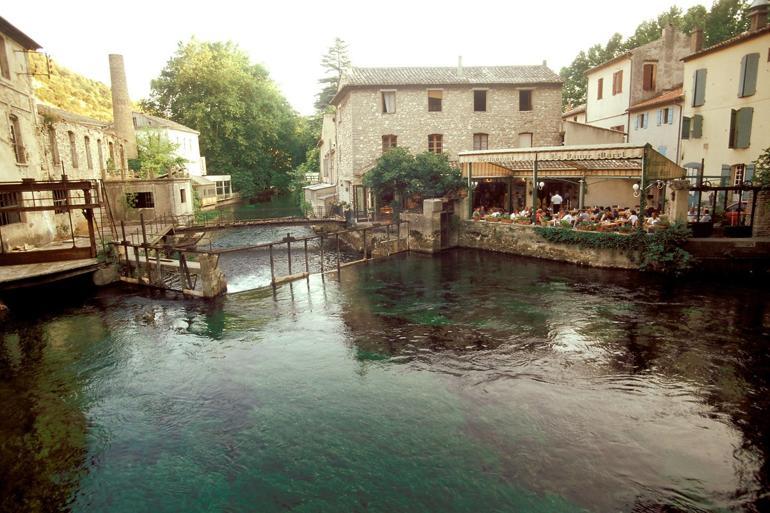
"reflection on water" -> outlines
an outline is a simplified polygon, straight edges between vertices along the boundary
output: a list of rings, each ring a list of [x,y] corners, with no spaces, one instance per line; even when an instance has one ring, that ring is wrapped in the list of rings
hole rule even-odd
[[[253,290],[207,303],[104,292],[79,307],[13,320],[0,331],[0,397],[8,413],[0,421],[2,510],[150,511],[594,511],[762,511],[768,509],[768,417],[770,310],[762,286],[691,284],[676,286],[630,273],[593,270],[472,251],[454,251],[435,258],[408,255],[344,269],[339,279],[317,277],[272,289]]]

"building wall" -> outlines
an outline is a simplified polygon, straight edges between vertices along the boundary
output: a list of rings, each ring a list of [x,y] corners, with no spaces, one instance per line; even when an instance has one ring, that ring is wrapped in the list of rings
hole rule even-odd
[[[579,123],[583,124],[586,123],[586,115],[585,111],[573,115],[567,116],[562,117],[563,122],[568,122]]]
[[[611,143],[623,143],[625,139],[624,134],[616,131],[576,122],[566,121],[564,124],[564,145],[571,145],[606,144]]]
[[[320,182],[332,184],[336,184],[337,179],[335,155],[336,149],[335,113],[326,113],[323,118],[320,143],[319,148],[319,170]]]
[[[116,221],[137,221],[140,217],[140,213],[144,213],[145,220],[157,219],[166,216],[181,216],[193,214],[193,195],[191,179],[156,179],[154,180],[141,180],[107,181],[105,185],[114,216]],[[152,191],[154,203],[154,208],[132,208],[127,200],[126,194]],[[181,203],[181,191],[185,190],[185,202]]]
[[[681,129],[681,104],[670,104],[669,105],[659,106],[646,110],[631,113],[630,126],[628,142],[641,145],[648,143],[657,151],[677,163]],[[671,108],[673,113],[671,123],[663,123],[658,126],[658,111],[665,108]],[[648,123],[646,128],[637,128],[637,116],[644,113],[648,115]]]
[[[603,67],[588,75],[586,114],[586,123],[605,128],[622,125],[627,128],[627,116],[626,111],[630,104],[630,90],[632,62],[630,56],[616,63]],[[613,74],[618,71],[623,71],[622,92],[616,95],[612,95]],[[597,99],[599,79],[603,79],[603,99]]]
[[[690,54],[690,37],[682,32],[675,29],[664,29],[662,38],[639,47],[633,50],[630,90],[631,94],[631,105],[650,99],[665,90],[672,89],[683,83],[684,66],[681,59]],[[646,62],[655,62],[657,66],[655,88],[650,91],[643,90],[643,67]]]
[[[640,199],[633,196],[633,184],[638,183],[638,179],[618,179],[596,178],[586,178],[586,190],[584,198],[584,205],[587,207],[602,206],[604,207],[617,205],[622,208],[633,208],[640,204]]]
[[[722,165],[751,164],[770,144],[770,63],[767,58],[770,47],[770,33],[686,62],[684,72],[684,89],[685,95],[684,116],[691,117],[698,114],[703,116],[703,138],[682,140],[682,149],[680,164],[705,160],[704,172],[705,176],[720,176]],[[729,136],[731,109],[738,109],[744,107],[754,107],[750,147],[745,149],[729,149]],[[738,98],[741,58],[750,53],[760,53],[755,95],[744,98]],[[702,68],[707,69],[704,106],[692,107],[695,70]]]

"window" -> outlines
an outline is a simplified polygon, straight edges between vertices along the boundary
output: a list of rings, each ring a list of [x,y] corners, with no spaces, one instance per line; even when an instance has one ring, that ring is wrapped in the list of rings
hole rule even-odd
[[[739,149],[748,148],[750,143],[753,115],[753,108],[748,107],[731,111],[729,147]]]
[[[623,70],[619,70],[613,74],[613,88],[612,92],[614,96],[615,95],[622,93],[623,89]]]
[[[487,90],[474,90],[474,112],[485,112],[487,109]]]
[[[108,152],[109,154],[108,159],[108,163],[107,164],[110,169],[114,170],[117,168],[115,160],[114,142],[109,142],[108,145]]]
[[[93,170],[93,163],[91,150],[90,139],[87,135],[84,138],[84,143],[87,162],[87,167],[89,170]]]
[[[0,208],[5,207],[10,207],[21,206],[21,194],[18,192],[6,192],[4,193],[0,193]],[[21,222],[21,214],[18,212],[0,211],[0,226]]]
[[[488,134],[482,133],[477,133],[473,135],[473,150],[488,150]]]
[[[396,91],[382,91],[381,93],[382,113],[395,113],[396,109]]]
[[[707,69],[699,69],[695,71],[693,81],[693,101],[692,106],[695,107],[705,105],[705,93],[707,73]]]
[[[532,90],[519,90],[519,111],[532,111]]]
[[[666,108],[657,110],[657,126],[668,124],[673,124],[673,109],[669,108]]]
[[[532,147],[533,141],[533,133],[520,133],[518,137],[518,147],[524,148],[525,147]]]
[[[60,166],[61,162],[58,146],[56,130],[53,126],[49,126],[48,133],[53,165],[57,167]]]
[[[104,168],[104,163],[103,154],[102,143],[101,139],[97,139],[97,150],[98,154],[99,166],[100,171],[105,169]]]
[[[397,135],[382,135],[382,153],[386,153],[390,149],[397,147]]]
[[[428,147],[428,151],[435,153],[442,153],[443,149],[443,138],[442,134],[432,134],[428,136],[429,142]]]
[[[442,110],[443,90],[428,90],[428,112],[441,112]]]
[[[692,117],[691,128],[691,137],[694,139],[699,139],[702,137],[703,123],[703,115],[696,115]]]
[[[70,147],[71,159],[71,164],[72,168],[76,169],[79,165],[78,158],[75,135],[74,132],[70,131],[69,130],[68,135]]]
[[[739,89],[738,96],[741,97],[746,97],[754,95],[756,91],[757,74],[759,59],[759,53],[754,53],[743,56],[740,67]]]
[[[125,157],[125,149],[123,144],[121,144],[119,150],[120,148],[120,169],[126,169],[127,167]]]
[[[689,117],[683,117],[682,120],[682,129],[681,138],[685,140],[689,139],[690,138],[691,126],[691,118]]]
[[[182,204],[186,203],[186,189],[182,188],[184,189],[180,189],[180,203],[182,203]]]
[[[53,206],[58,207],[67,206],[67,190],[53,190]],[[58,208],[54,210],[54,213],[59,214],[67,213],[67,208]]]
[[[5,78],[9,80],[11,79],[10,69],[8,60],[6,47],[4,38],[0,36],[0,74]]]
[[[637,115],[636,120],[636,129],[646,129],[648,125],[648,120],[649,114],[647,113],[642,113]]]
[[[738,186],[742,185],[744,180],[745,174],[745,164],[739,164],[732,166],[732,186]]]
[[[138,192],[134,193],[126,193],[126,200],[128,205],[132,208],[138,209],[143,208],[154,208],[154,200],[152,192]]]
[[[656,87],[656,71],[657,65],[654,63],[645,63],[643,66],[643,91],[655,91]]]
[[[597,99],[600,100],[603,98],[603,78],[599,78],[597,84]]]
[[[611,127],[611,130],[620,132],[624,132],[625,130],[625,129],[624,125],[619,125]]]
[[[9,115],[10,127],[10,141],[14,150],[16,161],[19,164],[25,164],[27,163],[25,150],[23,142],[19,120],[15,115]]]

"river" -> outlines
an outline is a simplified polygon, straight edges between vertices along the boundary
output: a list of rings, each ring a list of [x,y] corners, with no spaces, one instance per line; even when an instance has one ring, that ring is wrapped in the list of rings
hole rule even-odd
[[[457,249],[435,257],[404,255],[342,269],[341,274],[237,293],[207,303],[138,290],[77,288],[11,304],[13,315],[0,328],[0,511],[131,512],[135,511],[470,512],[495,511],[560,512],[767,511],[770,504],[770,395],[770,300],[762,284],[688,282],[674,286],[661,278]],[[244,280],[259,284],[255,270],[243,268]]]

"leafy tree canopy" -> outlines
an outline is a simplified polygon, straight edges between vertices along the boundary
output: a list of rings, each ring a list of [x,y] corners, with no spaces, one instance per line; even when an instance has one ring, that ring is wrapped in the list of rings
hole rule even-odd
[[[323,87],[317,96],[315,107],[317,111],[324,112],[329,106],[338,89],[339,83],[343,74],[350,66],[350,60],[348,52],[348,44],[339,38],[336,38],[334,43],[322,58],[321,64],[325,71],[326,76],[320,79],[319,82]]]
[[[364,185],[373,189],[379,194],[391,193],[401,198],[407,195],[419,195],[426,198],[435,197],[441,197],[457,191],[463,187],[463,181],[460,171],[450,166],[447,155],[425,152],[414,156],[405,148],[397,147],[386,152],[378,159],[374,167],[363,178]]]
[[[673,6],[653,19],[647,20],[640,23],[633,35],[624,40],[621,34],[614,34],[605,45],[597,44],[585,51],[580,51],[571,64],[560,70],[560,76],[564,82],[563,93],[563,107],[576,106],[586,102],[586,94],[587,80],[585,76],[586,71],[629,50],[661,38],[663,28],[669,24],[686,33],[690,33],[696,27],[704,28],[704,45],[712,46],[738,34],[749,27],[748,7],[750,3],[746,0],[715,0],[709,11],[703,5],[696,5],[683,12],[679,7]]]
[[[138,168],[140,174],[144,177],[155,176],[166,173],[172,173],[184,169],[186,163],[186,159],[175,154],[178,148],[177,144],[171,142],[166,136],[159,133],[151,132],[137,132]]]
[[[754,161],[755,169],[754,182],[759,185],[766,186],[770,186],[770,146],[763,151],[763,153]]]
[[[232,42],[202,42],[193,38],[187,42],[180,42],[176,52],[167,63],[159,77],[152,81],[150,97],[142,102],[142,108],[151,113],[168,118],[200,131],[201,153],[207,157],[207,166],[212,174],[232,174],[234,187],[248,197],[271,187],[286,189],[290,183],[292,167],[304,159],[307,141],[303,136],[302,122],[272,81],[264,67],[251,63],[247,54]]]

